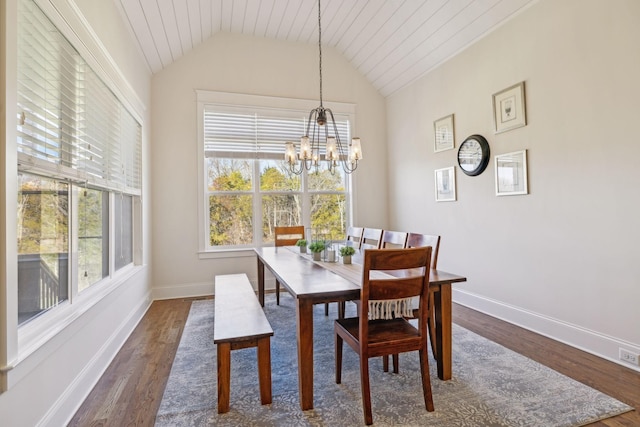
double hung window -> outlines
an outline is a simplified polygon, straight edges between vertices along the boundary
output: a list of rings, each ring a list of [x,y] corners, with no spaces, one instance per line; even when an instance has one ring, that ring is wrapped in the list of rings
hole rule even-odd
[[[18,239],[18,323],[22,325],[60,305],[72,302],[74,298],[133,262],[134,244],[134,204],[141,194],[141,124],[42,11],[33,0],[18,0],[18,42],[17,59],[18,115],[17,119],[18,181],[17,231]]]
[[[327,239],[343,239],[350,208],[350,178],[340,168],[333,174],[321,165],[299,175],[292,173],[284,159],[285,141],[298,141],[305,132],[309,110],[259,106],[221,104],[207,101],[212,92],[199,93],[199,110],[201,130],[201,147],[203,194],[201,223],[202,251],[210,251],[218,249],[241,248],[273,244],[275,226],[304,225],[310,233],[321,234]],[[351,113],[337,113],[336,118],[341,140],[350,141]],[[276,98],[275,103],[287,104],[287,100]]]

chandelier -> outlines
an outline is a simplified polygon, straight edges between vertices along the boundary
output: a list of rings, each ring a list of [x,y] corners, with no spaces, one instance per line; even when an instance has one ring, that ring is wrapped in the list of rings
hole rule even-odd
[[[361,149],[360,138],[352,138],[351,143],[348,147],[341,141],[333,113],[330,109],[323,106],[322,95],[322,58],[321,35],[321,15],[320,0],[318,0],[318,30],[320,101],[320,106],[311,111],[307,122],[305,135],[301,137],[299,153],[296,154],[295,143],[286,141],[285,152],[285,160],[288,164],[290,171],[295,174],[300,174],[305,170],[318,169],[320,161],[320,150],[321,138],[325,144],[325,159],[329,171],[334,175],[340,164],[346,174],[351,174],[358,167],[358,161],[363,158]]]

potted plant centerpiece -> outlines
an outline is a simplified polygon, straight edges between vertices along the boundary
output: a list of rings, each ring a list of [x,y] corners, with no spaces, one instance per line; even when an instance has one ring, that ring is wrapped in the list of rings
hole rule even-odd
[[[307,251],[307,240],[303,239],[300,239],[294,244],[299,247],[300,251],[300,253],[306,253]]]
[[[342,258],[343,264],[351,264],[351,256],[355,254],[355,250],[356,249],[351,246],[342,246],[339,251]]]
[[[309,249],[312,253],[313,259],[315,261],[320,261],[321,259],[321,253],[325,248],[325,242],[323,241],[314,241],[309,245]]]

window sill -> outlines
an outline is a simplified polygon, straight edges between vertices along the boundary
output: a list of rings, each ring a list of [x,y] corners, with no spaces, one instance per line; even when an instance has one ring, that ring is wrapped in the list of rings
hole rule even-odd
[[[199,251],[198,254],[199,259],[222,259],[229,258],[250,257],[254,257],[256,254],[254,248],[240,248],[236,249],[224,249],[208,251]]]
[[[89,288],[79,295],[73,303],[66,301],[59,306],[19,327],[18,332],[18,353],[16,358],[7,366],[6,371],[10,370],[22,362],[37,351],[53,338],[62,332],[74,322],[116,289],[144,270],[146,266],[137,266],[132,265],[122,268],[110,281],[100,284],[94,284],[95,288]]]

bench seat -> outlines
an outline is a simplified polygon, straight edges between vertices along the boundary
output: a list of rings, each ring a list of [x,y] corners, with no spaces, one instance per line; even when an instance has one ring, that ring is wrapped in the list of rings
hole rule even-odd
[[[270,348],[270,338],[274,333],[257,298],[254,290],[246,274],[231,274],[229,275],[216,275],[215,280],[215,294],[214,343],[217,347],[218,405],[218,413],[228,412],[229,408],[230,382],[230,354],[232,350],[257,347],[258,369],[261,401],[262,405],[271,403],[272,399]]]

